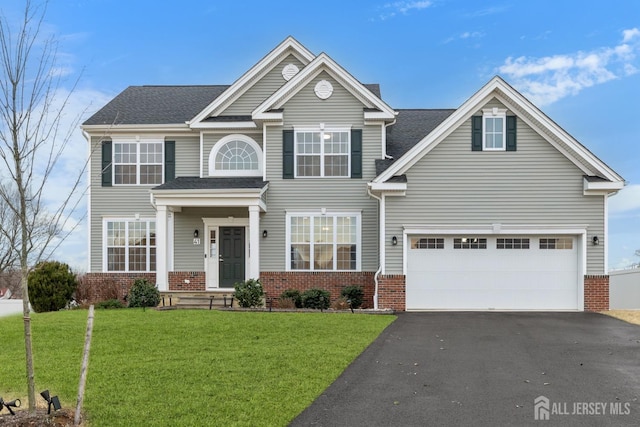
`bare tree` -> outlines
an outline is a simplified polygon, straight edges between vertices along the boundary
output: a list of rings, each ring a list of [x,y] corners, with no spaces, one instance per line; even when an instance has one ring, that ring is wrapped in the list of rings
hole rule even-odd
[[[15,27],[3,13],[0,17],[0,169],[0,200],[6,207],[7,218],[15,224],[16,235],[8,241],[16,255],[20,272],[23,301],[24,325],[29,412],[35,412],[35,378],[33,360],[27,279],[30,266],[49,255],[74,228],[69,226],[75,221],[72,216],[78,206],[80,199],[77,195],[87,163],[76,168],[77,178],[67,189],[56,188],[56,204],[47,199],[51,191],[47,185],[72,134],[77,127],[80,116],[68,122],[63,115],[78,81],[73,81],[70,88],[63,88],[64,79],[57,62],[57,38],[44,34],[43,25],[48,3],[34,5],[30,0],[26,0],[19,24]]]

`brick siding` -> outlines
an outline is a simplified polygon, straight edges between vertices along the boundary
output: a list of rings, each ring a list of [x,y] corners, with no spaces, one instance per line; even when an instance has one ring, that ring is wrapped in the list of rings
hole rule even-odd
[[[609,275],[584,275],[584,311],[601,311],[609,309]]]
[[[382,275],[378,277],[378,307],[381,309],[393,309],[399,311],[406,311],[406,280],[404,275]]]
[[[169,272],[168,274],[169,290],[176,291],[206,291],[206,276],[204,271],[183,272],[179,271],[177,272]]]
[[[156,283],[156,273],[118,273],[110,272],[108,273],[86,273],[81,280],[86,280],[88,295],[89,303],[94,303],[110,299],[114,297],[113,292],[117,293],[117,298],[123,301],[136,279],[147,279],[152,285]]]
[[[374,272],[261,272],[260,277],[267,298],[278,299],[284,290],[295,289],[301,292],[314,288],[319,288],[329,291],[332,304],[336,300],[340,298],[340,292],[344,287],[356,285],[362,287],[364,294],[362,308],[373,308],[374,280]]]

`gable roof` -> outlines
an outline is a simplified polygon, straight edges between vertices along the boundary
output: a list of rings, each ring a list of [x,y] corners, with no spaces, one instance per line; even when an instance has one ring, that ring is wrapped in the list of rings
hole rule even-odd
[[[210,116],[214,116],[221,112],[249,89],[254,81],[264,75],[277,65],[281,59],[291,54],[295,56],[305,65],[309,63],[315,56],[307,49],[291,36],[289,36],[232,84],[222,95],[218,97],[191,118],[189,120],[190,123],[196,123],[204,120]]]
[[[184,124],[224,92],[230,86],[226,85],[208,85],[206,86],[131,86],[127,88],[83,123],[83,126],[100,125],[127,125]]]
[[[278,110],[302,88],[323,71],[325,71],[335,79],[370,110],[365,112],[365,118],[369,117],[377,119],[391,120],[395,118],[395,112],[392,108],[338,64],[325,53],[321,53],[302,70],[275,92],[261,104],[252,111],[253,120],[276,119],[281,118],[281,111],[273,115],[273,110]]]
[[[624,183],[624,179],[609,167],[559,126],[528,100],[500,77],[495,75],[491,80],[450,115],[446,118],[431,132],[410,149],[400,158],[375,178],[372,182],[383,183],[395,175],[402,175],[420,159],[430,151],[492,99],[496,98],[516,114],[526,123],[538,132],[542,137],[570,160],[587,175],[597,175],[613,183],[619,188],[619,183]]]

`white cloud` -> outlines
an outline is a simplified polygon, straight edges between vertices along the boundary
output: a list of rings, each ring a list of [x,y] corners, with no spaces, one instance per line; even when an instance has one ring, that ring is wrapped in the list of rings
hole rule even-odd
[[[635,184],[633,185],[629,185],[622,189],[619,193],[614,196],[609,198],[608,203],[609,213],[613,215],[632,212],[637,210],[640,215],[640,184]]]
[[[639,69],[633,64],[640,49],[640,30],[634,28],[623,32],[623,39],[621,43],[613,47],[605,47],[586,52],[582,51],[561,55],[556,55],[539,58],[521,56],[516,58],[508,57],[498,71],[509,79],[520,91],[538,105],[548,105],[564,97],[578,94],[583,89],[636,73]]]
[[[640,29],[636,28],[631,28],[633,29],[628,29],[623,31],[623,43],[626,43],[637,37],[640,37]]]
[[[398,1],[387,3],[382,6],[383,13],[379,15],[379,20],[385,20],[394,17],[399,13],[404,15],[408,14],[411,10],[420,10],[428,8],[432,6],[434,2],[426,0],[420,1]]]
[[[442,43],[446,44],[457,40],[464,40],[480,38],[484,37],[485,34],[481,32],[477,31],[467,31],[448,38]]]

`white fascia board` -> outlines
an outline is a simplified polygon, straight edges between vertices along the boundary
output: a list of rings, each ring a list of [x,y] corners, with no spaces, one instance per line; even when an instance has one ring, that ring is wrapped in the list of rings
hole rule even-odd
[[[189,131],[190,129],[188,125],[184,123],[179,124],[125,124],[93,125],[85,125],[81,126],[81,129],[93,135],[99,132],[110,132],[108,133],[117,132],[162,132]]]
[[[193,129],[256,129],[257,127],[256,123],[252,121],[239,121],[237,122],[203,122],[195,123],[190,127]]]
[[[625,183],[622,181],[614,181],[616,182],[604,181],[590,182],[587,178],[583,178],[583,189],[584,195],[599,195],[603,194],[614,193],[624,188]]]
[[[364,114],[364,119],[368,121],[378,122],[380,121],[387,120],[391,118],[395,118],[397,114],[397,113],[392,116],[394,117],[390,117],[389,113],[388,112],[380,111],[365,111]]]
[[[253,120],[259,120],[265,122],[275,122],[275,124],[282,124],[283,120],[283,114],[281,111],[275,112],[270,112],[261,112],[256,114],[252,114]]]
[[[354,96],[361,102],[371,108],[375,107],[380,110],[380,116],[392,121],[395,117],[397,112],[370,91],[343,68],[334,61],[325,53],[321,53],[310,63],[277,91],[251,112],[254,119],[274,108],[280,108],[305,85],[323,71],[328,73],[339,82]]]
[[[305,65],[312,61],[315,56],[307,49],[291,36],[289,36],[264,57],[256,64],[246,72],[219,96],[188,123],[196,123],[201,121],[218,110],[226,108],[250,87],[251,82],[270,71],[279,57],[291,53],[299,59]]]
[[[395,175],[403,174],[412,166],[458,127],[462,122],[470,117],[493,97],[497,98],[506,105],[512,104],[534,118],[540,125],[536,125],[524,115],[519,115],[527,124],[538,130],[541,135],[583,171],[589,173],[580,161],[553,141],[545,136],[545,132],[540,131],[541,125],[563,142],[583,160],[608,179],[612,181],[624,181],[622,177],[616,173],[583,146],[522,95],[497,75],[466,101],[451,115],[383,173],[374,179],[375,182],[383,182]]]
[[[388,193],[391,192],[406,192],[407,188],[407,183],[393,183],[383,182],[385,183],[370,182],[368,185],[372,192]],[[390,193],[386,195],[391,195]]]
[[[457,225],[447,224],[437,225],[407,224],[402,226],[405,233],[409,235],[423,234],[430,235],[440,234],[443,235],[462,235],[466,234],[471,235],[580,235],[586,233],[587,224],[559,224],[555,225],[543,224],[490,224],[468,225]]]

